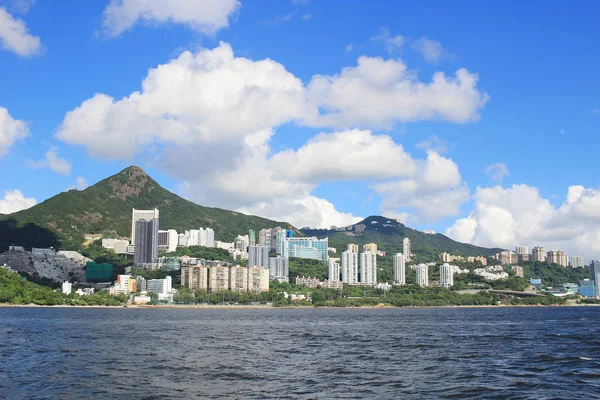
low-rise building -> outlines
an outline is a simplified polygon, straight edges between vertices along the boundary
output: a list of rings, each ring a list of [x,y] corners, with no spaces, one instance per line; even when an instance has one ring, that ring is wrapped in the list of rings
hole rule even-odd
[[[71,294],[72,290],[72,284],[69,282],[66,281],[62,283],[62,293],[67,295]]]
[[[522,266],[513,266],[512,265],[511,270],[517,278],[518,277],[524,278],[525,277],[524,272],[524,270]]]

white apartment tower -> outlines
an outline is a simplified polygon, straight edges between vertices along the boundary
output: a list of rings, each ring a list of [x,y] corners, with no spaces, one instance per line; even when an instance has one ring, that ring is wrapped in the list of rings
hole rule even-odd
[[[447,288],[453,286],[453,277],[454,273],[453,266],[449,265],[448,263],[444,263],[440,268],[440,286]]]
[[[358,253],[351,251],[345,251],[342,253],[341,264],[341,268],[342,282],[349,284],[354,284],[358,283]]]
[[[403,241],[403,254],[405,257],[405,261],[407,262],[411,261],[411,250],[412,252],[411,246],[411,242],[409,238],[404,238]]]
[[[368,251],[367,251],[360,254],[360,263],[361,279],[361,283],[366,284],[377,284],[376,254]]]
[[[401,253],[397,253],[393,258],[393,263],[394,283],[397,285],[406,285],[406,276],[405,261],[406,263],[405,256]]]
[[[428,266],[425,264],[420,264],[415,267],[416,271],[416,284],[422,287],[424,287],[429,286],[428,277]]]
[[[584,257],[580,256],[572,256],[571,259],[571,267],[573,268],[584,267]]]
[[[329,272],[328,277],[329,281],[340,281],[340,264],[336,260],[330,259],[329,262]]]

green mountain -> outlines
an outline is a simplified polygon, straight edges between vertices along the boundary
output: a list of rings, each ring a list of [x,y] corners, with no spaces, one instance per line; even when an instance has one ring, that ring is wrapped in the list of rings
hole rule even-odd
[[[440,253],[447,252],[454,255],[471,256],[487,256],[495,254],[502,250],[497,248],[492,249],[480,247],[455,241],[442,234],[429,234],[409,228],[393,219],[380,216],[371,216],[358,223],[345,228],[326,230],[304,229],[300,230],[306,235],[329,238],[329,245],[336,248],[338,253],[346,249],[347,245],[351,243],[362,245],[369,243],[378,243],[378,249],[386,252],[388,257],[391,253],[403,252],[402,245],[403,238],[408,237],[411,241],[412,253],[416,255],[416,260],[430,261],[436,259]]]
[[[130,237],[132,209],[160,209],[160,229],[175,229],[180,232],[201,227],[209,227],[215,230],[215,240],[232,241],[239,234],[245,234],[250,229],[258,230],[262,228],[280,226],[292,229],[290,224],[222,209],[199,206],[163,188],[139,167],[131,166],[117,174],[101,181],[83,191],[73,190],[61,193],[31,208],[7,215],[0,216],[0,251],[6,250],[9,245],[22,245],[26,247],[40,247],[53,246],[65,249],[78,247],[84,240],[84,235],[102,233],[107,235],[125,237]]]

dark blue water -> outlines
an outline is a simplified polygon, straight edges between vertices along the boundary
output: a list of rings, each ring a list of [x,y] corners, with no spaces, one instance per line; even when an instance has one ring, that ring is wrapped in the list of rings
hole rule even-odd
[[[600,308],[573,308],[424,309],[124,309],[0,308],[0,398],[53,398],[74,399],[97,398],[126,399],[251,398],[349,399],[368,398],[412,399],[433,398],[600,399]]]

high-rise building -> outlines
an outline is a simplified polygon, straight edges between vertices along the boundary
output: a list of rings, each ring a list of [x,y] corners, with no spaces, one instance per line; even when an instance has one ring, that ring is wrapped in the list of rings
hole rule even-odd
[[[359,245],[355,244],[348,244],[347,249],[347,251],[354,252],[354,253],[358,253],[359,251]]]
[[[250,239],[248,235],[243,236],[239,235],[238,235],[234,241],[234,247],[236,250],[246,252],[248,249],[249,244],[250,246]]]
[[[265,268],[269,268],[269,249],[267,246],[255,245],[248,247],[248,266],[255,266]]]
[[[210,228],[200,228],[199,231],[199,245],[201,246],[210,247],[214,247],[214,230]]]
[[[415,267],[416,273],[416,284],[422,287],[424,287],[429,286],[428,273],[428,265],[424,264],[420,264]]]
[[[171,229],[167,230],[158,230],[158,247],[159,251],[171,252],[175,251],[178,245],[178,234],[176,230]]]
[[[403,254],[405,257],[405,261],[407,262],[411,261],[411,254],[412,249],[411,246],[411,242],[409,238],[404,238],[403,241]]]
[[[595,285],[596,297],[600,299],[600,260],[594,260],[590,262],[591,281],[592,280],[593,280]]]
[[[284,237],[282,241],[282,247],[281,256],[288,257],[309,258],[327,262],[328,260],[328,238],[320,239],[316,237],[290,237],[288,238]]]
[[[272,281],[285,282],[289,282],[289,262],[288,257],[276,256],[269,258],[269,279]]]
[[[543,246],[537,246],[533,248],[532,254],[532,258],[534,262],[545,262],[546,260],[546,254]]]
[[[401,253],[397,253],[393,258],[393,264],[394,284],[399,285],[406,285],[406,270],[405,263],[406,261],[405,256]]]
[[[178,246],[186,247],[188,246],[187,237],[185,234],[186,233],[182,233],[178,234]]]
[[[208,289],[210,292],[223,291],[229,289],[229,267],[225,266],[210,266],[208,274]]]
[[[496,256],[497,259],[500,260],[501,264],[517,264],[518,262],[518,257],[517,253],[507,250],[503,251]]]
[[[262,292],[269,291],[269,269],[265,268],[257,267],[248,267],[248,276],[247,281],[248,287],[248,291],[258,292]]]
[[[249,246],[253,246],[256,245],[256,233],[254,230],[250,229],[249,232]]]
[[[453,286],[454,267],[447,263],[444,263],[440,268],[440,286],[447,288]]]
[[[329,281],[340,281],[340,263],[333,259],[329,259],[329,272],[328,277]]]
[[[272,247],[271,244],[271,229],[261,229],[259,232],[258,241],[258,245],[265,247],[269,249]]]
[[[247,268],[239,266],[233,266],[229,268],[229,290],[236,292],[244,291],[248,291],[248,273]]]
[[[135,207],[132,211],[132,218],[131,243],[135,245],[136,235],[136,222],[139,220],[146,220],[146,221],[154,219],[158,221],[159,217],[159,209],[149,210],[136,210]]]
[[[187,246],[199,246],[199,235],[200,231],[196,229],[192,229],[190,230],[186,230],[185,233]]]
[[[363,245],[363,252],[370,252],[376,254],[377,254],[377,244],[375,243],[370,243]]]
[[[135,277],[136,283],[136,291],[141,293],[147,291],[147,282],[145,278],[141,276],[137,276]]]
[[[557,264],[567,268],[568,264],[568,258],[566,252],[565,252],[561,250],[557,251],[548,251],[546,257],[546,262],[549,264]]]
[[[181,283],[183,287],[193,290],[208,290],[208,267],[200,265],[195,265],[193,266],[183,266],[181,269]]]
[[[511,269],[515,276],[518,277],[524,278],[524,270],[522,266],[512,266]]]
[[[341,262],[341,268],[342,282],[349,284],[355,284],[359,282],[358,277],[358,253],[351,251],[346,251],[342,253]]]
[[[377,284],[376,254],[368,251],[360,254],[360,265],[361,279],[361,283],[366,284]]]
[[[122,275],[117,275],[117,281],[113,289],[113,294],[123,294],[128,295],[132,292],[137,292],[136,279],[130,275],[126,275],[120,274]]]
[[[151,264],[158,256],[158,226],[159,222],[157,218],[155,218],[150,220],[138,219],[135,224],[134,262],[135,265]]]
[[[529,251],[527,246],[516,246],[516,251],[517,255],[529,254]]]
[[[571,259],[571,267],[574,268],[584,267],[585,266],[584,261],[584,257],[580,256],[572,256]]]

